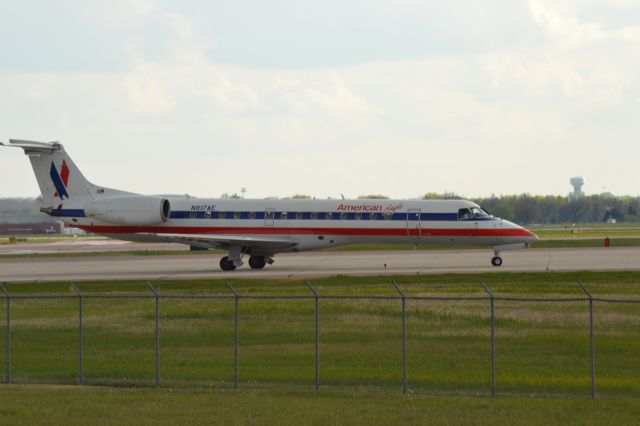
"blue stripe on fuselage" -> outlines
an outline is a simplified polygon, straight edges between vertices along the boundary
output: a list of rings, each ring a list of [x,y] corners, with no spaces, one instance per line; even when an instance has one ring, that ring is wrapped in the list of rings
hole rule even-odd
[[[50,214],[51,216],[60,217],[85,217],[85,213],[83,209],[61,209],[59,210],[53,209]]]
[[[193,218],[190,211],[172,211],[170,215],[170,219],[224,219],[247,220],[265,220],[264,212],[255,212],[255,219],[251,219],[250,212],[240,212],[240,219],[234,219],[234,212],[225,212],[221,216],[219,212],[211,212],[211,217],[207,217],[204,212],[197,212]],[[480,221],[493,220],[493,217],[481,218],[476,218],[459,220],[456,213],[421,213],[420,220],[425,222],[432,221]],[[329,215],[322,213],[318,213],[318,219],[311,219],[309,211],[304,213],[302,219],[294,219],[296,212],[288,212],[288,215],[293,215],[286,220],[311,220],[334,221],[344,220],[355,221],[355,213],[347,213],[345,218],[340,219],[341,213],[336,213]],[[86,217],[83,209],[63,209],[59,210],[52,210],[51,216],[60,217]],[[379,213],[372,213],[368,219],[358,219],[361,220],[380,220],[407,221],[407,213],[395,213],[389,218],[384,218],[383,214]],[[274,220],[280,220],[280,212],[275,212]],[[412,217],[410,220],[418,220]]]
[[[325,220],[329,221],[336,220],[385,220],[406,221],[408,212],[399,213],[395,213],[390,217],[385,217],[383,213],[361,213],[360,219],[356,219],[356,213],[350,212],[318,212],[315,219],[311,219],[311,212],[302,212],[302,218],[297,218],[297,212],[287,211],[287,220]],[[210,211],[208,216],[205,212],[181,211],[172,211],[170,215],[170,219],[226,219],[247,220],[252,219],[249,211],[239,211],[240,218],[234,217],[237,212],[227,211],[223,212],[215,211]],[[462,219],[458,219],[457,213],[420,213],[420,221],[458,221],[462,220],[467,221],[477,221],[490,220],[494,217]],[[266,217],[264,211],[259,211],[255,213],[254,220],[262,220]],[[274,220],[280,220],[280,212],[274,212]],[[419,220],[414,215],[409,220]]]

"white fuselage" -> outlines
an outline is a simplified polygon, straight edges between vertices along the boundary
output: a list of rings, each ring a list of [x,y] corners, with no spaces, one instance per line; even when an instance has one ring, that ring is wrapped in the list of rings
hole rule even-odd
[[[456,243],[494,246],[528,242],[536,239],[535,235],[518,225],[492,216],[472,217],[460,217],[460,209],[479,207],[471,201],[459,200],[256,200],[181,198],[168,198],[171,204],[170,218],[166,222],[152,226],[126,225],[115,225],[84,217],[64,218],[67,223],[87,231],[133,241],[166,241],[165,235],[229,235],[249,237],[272,237],[294,241],[296,245],[290,249],[271,249],[269,254],[284,251],[310,250],[355,243],[394,243],[407,244],[430,243]]]
[[[492,246],[496,255],[492,260],[493,266],[500,266],[502,261],[498,254],[500,250],[523,247],[524,243],[538,239],[531,232],[513,223],[491,216],[474,203],[463,200],[315,200],[299,199],[283,200],[203,199],[191,197],[148,196],[95,185],[85,178],[59,142],[11,140],[9,144],[0,145],[21,148],[30,159],[45,205],[40,211],[61,219],[68,225],[92,232],[130,241],[174,242],[205,249],[216,248],[228,251],[229,255],[219,260],[222,270],[232,270],[243,264],[242,257],[249,254],[249,265],[256,270],[273,262],[272,256],[280,252],[310,250],[355,243],[393,243],[408,244],[431,243],[456,243]]]

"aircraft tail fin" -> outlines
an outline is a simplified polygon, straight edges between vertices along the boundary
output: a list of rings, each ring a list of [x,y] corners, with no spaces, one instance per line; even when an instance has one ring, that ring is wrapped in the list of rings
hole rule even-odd
[[[0,143],[4,146],[22,148],[30,160],[40,189],[43,200],[48,206],[57,206],[67,202],[85,202],[93,199],[105,193],[105,189],[94,185],[85,178],[59,142],[42,142],[10,139],[9,144]],[[112,194],[121,191],[108,190]]]

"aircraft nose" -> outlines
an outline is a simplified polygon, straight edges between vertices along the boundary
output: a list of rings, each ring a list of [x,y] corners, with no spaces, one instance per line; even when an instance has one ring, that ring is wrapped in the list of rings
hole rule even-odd
[[[539,240],[539,238],[536,234],[521,226],[512,222],[504,221],[507,222],[517,237],[521,242],[533,242]]]
[[[533,242],[539,240],[539,238],[536,234],[525,228],[521,226],[513,224],[519,229],[519,231],[523,241],[526,242]]]
[[[524,232],[525,230],[528,235],[527,236],[527,241],[529,241],[531,242],[539,240],[539,237],[534,233],[524,228],[523,227]]]

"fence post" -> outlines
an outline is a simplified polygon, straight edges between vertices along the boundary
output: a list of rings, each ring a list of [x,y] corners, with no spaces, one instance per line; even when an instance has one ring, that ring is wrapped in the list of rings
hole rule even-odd
[[[316,375],[315,380],[315,385],[317,391],[320,387],[320,364],[319,345],[320,341],[319,328],[319,296],[316,290],[312,285],[310,281],[306,281],[305,283],[309,289],[313,292],[315,300],[315,371]]]
[[[239,369],[238,358],[238,353],[239,331],[239,295],[235,289],[227,279],[226,283],[231,292],[234,294],[235,300],[235,333],[234,356],[234,386],[237,390],[238,386]]]
[[[403,360],[403,392],[405,395],[408,391],[407,368],[407,344],[406,321],[406,297],[398,285],[394,280],[392,283],[400,295],[402,302],[402,330],[403,340],[402,344]]]
[[[75,293],[78,295],[79,305],[79,383],[84,385],[84,372],[83,359],[84,355],[83,324],[83,296],[81,292],[75,283],[71,282],[70,284]]]
[[[491,394],[494,398],[496,395],[496,376],[495,353],[495,326],[494,303],[494,297],[492,293],[486,286],[484,283],[480,283],[482,287],[488,295],[490,300],[490,312],[491,342]]]
[[[11,335],[10,331],[11,329],[10,325],[11,321],[10,309],[11,305],[11,297],[4,285],[0,283],[0,289],[4,294],[6,298],[6,329],[7,327],[6,336],[6,383],[9,384],[11,383]]]
[[[578,282],[579,285],[584,292],[588,296],[589,306],[589,315],[590,337],[590,350],[591,384],[591,398],[596,399],[595,357],[595,343],[594,336],[593,313],[593,298],[590,292],[585,287],[582,282]]]
[[[155,297],[155,340],[156,362],[156,377],[155,379],[156,383],[156,387],[160,387],[160,339],[159,316],[159,294],[151,283],[150,281],[146,281],[149,288],[153,293]]]

